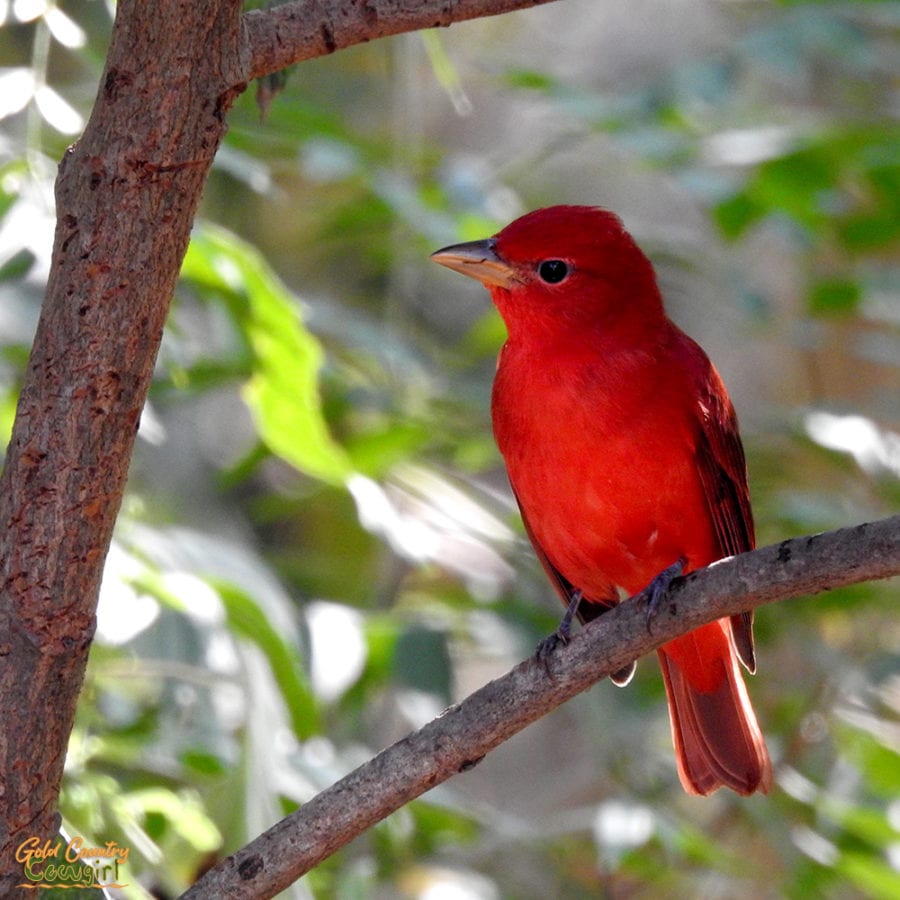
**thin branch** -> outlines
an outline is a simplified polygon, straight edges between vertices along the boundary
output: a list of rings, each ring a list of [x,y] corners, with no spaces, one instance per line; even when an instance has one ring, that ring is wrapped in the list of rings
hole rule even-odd
[[[368,828],[433,787],[476,764],[486,753],[559,705],[640,656],[704,623],[775,601],[900,574],[900,515],[883,520],[813,536],[796,538],[727,560],[676,581],[648,631],[646,602],[643,597],[619,605],[578,634],[550,659],[550,672],[531,658],[448,710],[425,727],[400,740],[320,794],[245,847],[208,871],[181,899],[214,897],[229,898],[265,898],[273,896]]]
[[[269,9],[248,11],[243,17],[247,45],[245,81],[260,78],[304,60],[326,55],[353,45],[379,38],[434,27],[447,27],[454,23],[501,14],[544,4],[554,0],[425,0],[415,3],[398,0],[365,0],[354,2],[343,0],[298,0]]]

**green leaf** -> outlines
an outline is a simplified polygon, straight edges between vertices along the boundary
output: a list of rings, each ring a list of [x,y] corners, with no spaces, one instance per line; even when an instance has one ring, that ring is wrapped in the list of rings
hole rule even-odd
[[[557,82],[549,74],[537,70],[512,68],[506,71],[503,79],[508,87],[532,90],[548,93],[557,87]]]
[[[451,668],[446,633],[430,628],[413,625],[401,634],[396,646],[394,663],[396,676],[400,682],[416,689],[432,693],[449,703],[452,695],[451,686]]]
[[[15,418],[18,398],[18,393],[16,389],[9,388],[0,390],[0,446],[5,447],[9,443]]]
[[[169,828],[198,852],[211,852],[221,846],[222,838],[218,829],[205,812],[198,796],[191,791],[176,792],[163,787],[148,787],[125,794],[114,801],[122,821],[133,819],[140,821],[155,816],[162,820],[164,826]]]
[[[857,732],[857,738],[854,752],[857,758],[859,768],[869,786],[877,796],[900,796],[900,753],[875,739]]]
[[[408,421],[389,422],[385,427],[356,435],[348,441],[347,448],[356,470],[374,477],[382,476],[395,464],[410,457],[417,450],[427,443],[432,434],[424,423]]]
[[[20,278],[27,274],[35,261],[35,256],[29,249],[23,248],[18,251],[3,263],[0,267],[0,281],[11,280]]]
[[[854,312],[858,306],[861,298],[861,288],[857,282],[839,279],[817,281],[811,288],[808,299],[808,307],[811,313],[818,315],[827,314],[845,314]]]
[[[837,224],[837,229],[843,243],[848,249],[857,253],[876,250],[900,239],[900,219],[896,210],[888,208],[869,214],[861,214],[848,217]]]
[[[750,226],[764,217],[767,210],[747,192],[743,191],[716,206],[713,212],[714,217],[721,232],[727,239],[734,240],[740,237]]]
[[[306,677],[301,658],[296,648],[275,630],[261,607],[246,593],[233,585],[215,580],[213,585],[220,596],[225,607],[229,626],[234,632],[257,645],[266,656],[289,713],[295,734],[301,739],[309,738],[318,731],[318,714],[315,701]]]
[[[875,900],[895,900],[900,894],[900,874],[888,864],[874,856],[856,853],[842,855],[834,869],[864,892],[866,896]]]
[[[200,776],[222,776],[226,773],[226,769],[221,759],[213,754],[201,749],[190,749],[181,754],[181,763]]]
[[[182,270],[183,277],[221,293],[242,298],[244,305],[226,304],[253,351],[253,373],[242,394],[253,417],[259,436],[271,451],[302,472],[333,484],[343,484],[352,472],[352,466],[345,450],[332,439],[323,415],[318,385],[318,375],[324,356],[320,343],[303,325],[297,301],[255,249],[226,230],[206,224],[195,230]]]

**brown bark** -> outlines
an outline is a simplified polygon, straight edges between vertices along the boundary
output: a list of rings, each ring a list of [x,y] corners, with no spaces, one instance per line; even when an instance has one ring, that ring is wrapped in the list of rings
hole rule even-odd
[[[646,598],[624,603],[603,615],[550,657],[549,671],[533,657],[449,709],[426,726],[394,744],[326,790],[206,874],[182,896],[182,900],[206,898],[266,898],[274,895],[375,823],[443,781],[472,767],[489,751],[560,704],[671,639],[712,620],[775,601],[866,580],[900,575],[900,515],[888,519],[814,536],[791,539],[720,563],[676,581],[648,628]]]
[[[281,52],[296,33],[278,24],[285,11],[242,15],[240,0],[119,0],[108,56],[92,115],[81,140],[66,153],[57,179],[57,221],[50,277],[0,483],[0,709],[0,896],[11,896],[23,873],[13,854],[25,837],[51,837],[59,824],[55,809],[66,748],[95,623],[95,610],[103,564],[123,494],[135,433],[148,389],[166,315],[205,179],[225,130],[225,115],[253,72],[272,72],[289,61],[325,53],[347,44],[438,22],[449,25],[457,7],[466,18],[534,4],[525,0],[411,4],[378,0],[289,4],[288,23],[313,23],[321,39],[324,22],[355,22],[352,32],[335,25],[336,43]]]
[[[57,182],[57,224],[50,277],[0,485],[0,514],[3,568],[0,607],[0,698],[5,716],[0,738],[0,895],[7,897],[23,870],[14,860],[15,848],[28,836],[52,837],[58,825],[55,807],[69,733],[95,624],[95,608],[102,568],[124,489],[132,447],[167,312],[204,180],[224,131],[224,115],[238,91],[239,4],[231,0],[162,0],[153,4],[121,0],[95,108],[82,139],[65,154]],[[197,35],[202,33],[208,53],[196,54]]]
[[[555,0],[424,0],[418,3],[407,0],[350,0],[335,2],[297,0],[265,11],[250,11],[244,17],[249,39],[248,80],[262,77],[292,64],[377,38],[434,27],[446,27],[455,23],[545,4]]]

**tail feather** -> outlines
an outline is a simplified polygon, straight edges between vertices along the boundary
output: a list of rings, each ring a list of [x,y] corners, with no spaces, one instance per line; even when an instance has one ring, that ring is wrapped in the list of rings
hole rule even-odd
[[[710,659],[705,660],[706,677],[699,687],[689,680],[682,665],[663,650],[658,651],[665,684],[680,780],[688,793],[707,795],[723,785],[742,795],[769,791],[772,780],[771,762],[732,649],[726,645],[726,652],[715,661],[721,677],[710,677]]]

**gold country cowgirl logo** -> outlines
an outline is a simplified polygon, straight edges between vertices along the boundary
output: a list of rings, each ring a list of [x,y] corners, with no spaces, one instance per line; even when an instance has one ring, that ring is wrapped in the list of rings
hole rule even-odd
[[[129,849],[110,840],[102,847],[86,847],[82,837],[74,837],[66,843],[58,839],[54,842],[48,839],[41,843],[40,837],[34,836],[22,842],[16,850],[15,860],[22,864],[26,881],[16,886],[23,888],[63,888],[86,887],[121,888],[128,885],[120,880],[122,867],[129,857]]]

